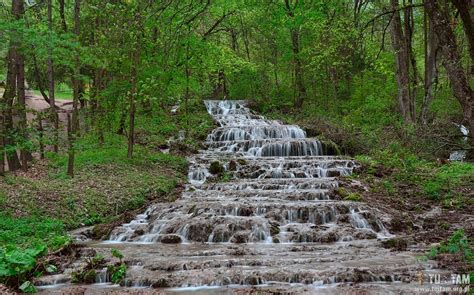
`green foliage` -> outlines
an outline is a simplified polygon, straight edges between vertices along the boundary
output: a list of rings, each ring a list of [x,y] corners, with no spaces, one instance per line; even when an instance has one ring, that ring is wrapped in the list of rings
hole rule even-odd
[[[22,292],[27,293],[36,293],[37,291],[36,287],[29,281],[26,281],[22,284],[21,284],[19,288]]]
[[[439,246],[433,247],[430,250],[429,256],[432,258],[436,258],[440,254],[446,253],[455,254],[460,254],[465,261],[469,263],[474,263],[474,243],[467,238],[463,229],[458,229],[449,237],[447,241],[443,241]]]
[[[109,265],[108,267],[108,271],[111,275],[111,280],[113,284],[118,284],[122,282],[126,275],[126,265],[123,263],[122,263],[118,265]]]
[[[224,170],[224,168],[222,164],[218,161],[212,161],[209,168],[209,172],[212,174],[221,174]]]
[[[423,185],[424,191],[430,198],[439,199],[446,197],[450,197],[452,193],[452,190],[464,182],[472,183],[474,180],[474,165],[467,163],[452,163],[449,165],[444,165],[439,168],[435,172]]]
[[[45,246],[53,250],[57,250],[69,242],[71,240],[66,235],[63,223],[55,219],[33,216],[16,218],[4,213],[0,213],[0,245],[14,245],[20,248],[34,247],[35,248],[39,246],[44,248]]]
[[[349,201],[361,201],[361,197],[360,194],[353,192],[349,193],[345,198],[344,196],[344,200]]]
[[[123,257],[123,255],[118,249],[112,248],[111,251],[112,256],[119,259],[121,261]]]

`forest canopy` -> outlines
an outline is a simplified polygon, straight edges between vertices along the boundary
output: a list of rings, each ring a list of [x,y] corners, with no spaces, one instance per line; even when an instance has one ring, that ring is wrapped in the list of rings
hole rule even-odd
[[[254,101],[264,111],[326,115],[349,126],[353,124],[366,133],[394,125],[426,130],[436,130],[428,141],[439,135],[435,149],[445,155],[454,148],[472,151],[472,145],[459,140],[461,134],[452,123],[461,124],[472,130],[473,115],[472,88],[473,56],[472,8],[469,1],[456,0],[448,1],[313,1],[293,0],[271,1],[172,1],[105,1],[83,0],[5,1],[1,2],[0,40],[1,74],[5,90],[2,96],[3,145],[12,170],[27,166],[30,153],[38,149],[38,141],[31,136],[26,116],[25,96],[33,90],[52,106],[61,87],[69,90],[73,106],[70,111],[70,138],[73,142],[84,126],[101,140],[104,130],[115,129],[124,134],[128,133],[130,156],[133,148],[135,112],[148,113],[179,103],[187,105],[190,100],[206,98],[245,99]],[[50,107],[50,115],[45,117],[54,130],[48,134],[56,152],[63,122],[57,118],[59,110]],[[11,150],[22,150],[18,158]],[[18,114],[18,120],[12,120],[13,115]]]

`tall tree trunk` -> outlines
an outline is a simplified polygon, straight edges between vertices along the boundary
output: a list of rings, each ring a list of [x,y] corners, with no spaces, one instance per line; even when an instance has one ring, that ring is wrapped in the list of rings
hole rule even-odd
[[[63,32],[67,32],[67,25],[65,17],[65,0],[59,0],[59,11],[61,20],[61,24]],[[47,0],[50,1],[52,0]]]
[[[15,42],[14,49],[14,53],[16,65],[16,81],[17,101],[18,121],[19,133],[21,140],[25,142],[28,140],[27,133],[26,103],[25,100],[25,79],[24,58],[23,54],[20,49],[22,40],[21,34],[17,34],[20,35],[13,41]],[[24,4],[22,0],[13,0],[12,5],[12,13],[16,20],[20,20],[23,18],[24,10]],[[25,148],[26,144],[23,144],[23,147],[20,148],[20,155],[21,165],[24,171],[26,171],[28,167],[28,160],[29,156],[28,152]]]
[[[463,27],[468,41],[470,57],[471,59],[471,63],[470,74],[474,76],[474,26],[472,14],[473,5],[471,0],[451,0],[457,9],[463,23]]]
[[[26,110],[25,79],[24,58],[23,54],[18,51],[17,54],[17,72],[18,70],[17,79],[17,96],[18,108],[17,106],[18,114],[18,124],[20,132],[21,140],[25,142],[28,141],[27,122]],[[23,171],[27,171],[28,167],[28,159],[32,157],[26,149],[26,144],[23,144],[20,150],[20,158]]]
[[[73,128],[73,120],[70,113],[67,113],[67,127],[68,147],[68,157],[67,174],[70,178],[74,177],[74,164],[75,156],[74,149]]]
[[[59,120],[56,108],[55,99],[55,83],[54,76],[53,53],[53,46],[50,42],[48,45],[47,74],[48,74],[48,90],[49,94],[50,114],[50,119],[52,123],[53,129],[53,148],[54,152],[58,153],[59,133]],[[48,0],[48,29],[49,39],[52,40],[53,25],[52,14],[52,0]]]
[[[460,55],[455,35],[450,25],[449,19],[448,15],[444,14],[436,0],[425,0],[425,9],[433,25],[433,30],[435,31],[439,44],[443,58],[443,65],[445,68],[452,87],[453,93],[462,106],[465,124],[469,126],[469,141],[471,148],[467,157],[474,158],[474,94],[465,71],[462,66]]]
[[[410,77],[409,75],[410,81],[409,87],[410,103],[409,108],[411,120],[414,122],[416,121],[416,96],[418,85],[418,72],[417,68],[416,59],[413,50],[412,43],[414,26],[413,9],[412,7],[408,7],[404,10],[404,14],[405,36],[406,37],[405,44],[409,57],[409,71],[411,65],[412,73]],[[412,0],[408,0],[408,5],[413,5]]]
[[[15,47],[14,42],[10,42],[10,48],[8,54],[8,62],[7,76],[5,90],[3,96],[3,100],[4,108],[3,112],[4,116],[4,124],[5,132],[3,141],[6,148],[10,148],[6,152],[7,161],[9,170],[12,171],[18,170],[21,166],[16,150],[11,148],[11,147],[15,145],[14,136],[15,129],[14,128],[12,107],[13,109],[13,103],[17,90],[16,78],[17,74],[16,51]]]
[[[409,71],[410,63],[410,57],[409,48],[407,45],[407,39],[403,30],[398,4],[398,0],[391,0],[391,9],[395,10],[392,20],[391,30],[392,42],[396,57],[396,74],[398,89],[398,100],[400,111],[406,122],[413,122],[411,106],[412,106],[410,87],[410,75]]]
[[[435,32],[433,31],[433,27],[432,23],[428,19],[425,11],[424,27],[425,43],[424,41],[425,61],[424,86],[424,95],[421,113],[421,122],[426,125],[428,122],[429,107],[433,99],[436,87],[438,75],[437,62],[438,48],[438,44]]]
[[[293,61],[295,81],[295,85],[296,95],[294,103],[295,108],[301,109],[303,103],[307,96],[306,89],[304,85],[304,78],[303,69],[300,58],[300,29],[295,27],[290,29],[291,41],[292,41]],[[290,0],[285,0],[285,8],[288,16],[293,19],[295,18],[294,10],[299,5],[299,0],[295,0],[294,6],[290,5]]]
[[[135,126],[135,119],[136,103],[137,91],[138,69],[140,61],[141,49],[141,44],[142,24],[141,19],[140,4],[138,4],[139,7],[137,12],[135,21],[137,25],[137,40],[136,48],[133,55],[133,61],[131,71],[131,88],[129,100],[129,122],[128,147],[128,151],[127,155],[129,159],[133,157],[133,148],[135,140],[135,136],[134,132]]]
[[[80,88],[80,59],[79,52],[75,52],[73,75],[72,79],[73,85],[73,104],[72,119],[68,121],[69,145],[68,174],[70,177],[74,177],[74,168],[75,148],[74,144],[77,136],[79,122],[78,121],[78,106],[80,98],[81,93]],[[75,0],[74,9],[74,33],[78,42],[79,42],[80,38],[80,10],[81,0]]]

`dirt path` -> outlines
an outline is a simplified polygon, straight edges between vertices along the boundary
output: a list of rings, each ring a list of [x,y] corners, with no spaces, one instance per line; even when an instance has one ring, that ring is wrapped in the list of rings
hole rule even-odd
[[[27,91],[26,96],[26,104],[28,109],[35,111],[39,111],[44,112],[49,109],[49,105],[44,99],[41,95],[36,94],[31,91]],[[67,113],[65,112],[72,110],[72,100],[68,100],[56,99],[55,103],[59,110],[59,121],[65,125],[67,121]],[[29,122],[32,122],[36,117],[35,113],[30,111],[27,114],[27,118]]]

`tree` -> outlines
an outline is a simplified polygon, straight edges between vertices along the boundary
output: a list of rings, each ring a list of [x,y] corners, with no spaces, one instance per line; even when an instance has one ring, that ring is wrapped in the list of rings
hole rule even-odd
[[[292,26],[290,30],[291,40],[293,52],[294,74],[295,79],[296,95],[294,105],[297,108],[301,108],[305,99],[307,95],[305,86],[304,85],[304,80],[303,69],[300,58],[300,40],[301,34],[300,25],[294,21],[295,17],[295,11],[300,3],[299,0],[290,1],[292,0],[285,0],[285,7],[287,14],[293,21]]]
[[[397,95],[400,111],[405,121],[411,123],[415,122],[416,115],[415,112],[415,94],[410,82],[410,63],[412,59],[411,40],[411,31],[412,29],[410,24],[411,20],[411,9],[405,8],[404,26],[402,26],[402,21],[400,15],[398,0],[390,0],[391,8],[393,12],[391,28],[392,44],[396,58],[396,73],[398,88],[398,95]],[[416,77],[416,73],[412,76]]]
[[[443,65],[446,69],[447,75],[451,83],[452,90],[454,95],[457,99],[462,107],[465,124],[469,126],[470,134],[470,141],[471,145],[470,156],[472,157],[474,150],[474,136],[472,135],[474,130],[474,94],[462,65],[456,37],[450,25],[448,14],[442,10],[438,2],[434,0],[425,0],[425,9],[433,25],[433,30],[435,31],[439,44],[443,58]]]

